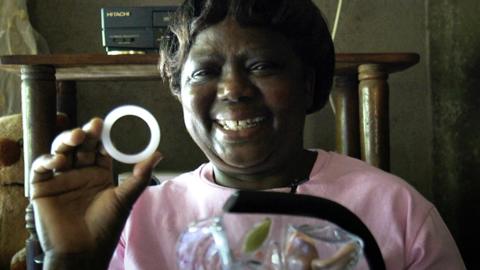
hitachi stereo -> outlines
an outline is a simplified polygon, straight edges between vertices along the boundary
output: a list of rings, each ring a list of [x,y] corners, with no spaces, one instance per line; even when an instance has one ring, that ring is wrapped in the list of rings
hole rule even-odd
[[[165,34],[169,23],[176,8],[175,6],[161,6],[157,7],[107,7],[101,9],[102,43],[108,54],[126,54],[143,53],[158,52],[160,40],[167,37]]]

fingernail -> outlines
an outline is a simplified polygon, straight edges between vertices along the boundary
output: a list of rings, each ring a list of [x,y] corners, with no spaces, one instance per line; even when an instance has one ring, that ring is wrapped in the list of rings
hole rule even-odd
[[[104,156],[108,156],[108,152],[106,150],[102,144],[99,150],[99,153]]]
[[[83,125],[82,128],[83,130],[87,130],[91,128],[92,124],[92,123],[91,119],[90,121]]]

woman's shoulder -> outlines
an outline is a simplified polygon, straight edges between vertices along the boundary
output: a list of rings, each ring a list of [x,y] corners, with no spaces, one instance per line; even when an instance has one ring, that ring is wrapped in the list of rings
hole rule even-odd
[[[376,175],[388,178],[392,177],[395,178],[399,178],[392,174],[375,167],[369,164],[362,160],[341,154],[331,151],[317,150],[317,160],[312,170],[311,175],[322,174],[326,175],[327,174],[331,177],[340,177],[345,175],[354,174],[367,174]]]
[[[361,201],[363,205],[371,203],[377,205],[388,204],[392,207],[399,206],[412,205],[422,206],[422,210],[426,212],[430,210],[432,205],[428,200],[409,183],[405,180],[393,174],[372,166],[363,161],[333,152],[319,151],[317,162],[323,163],[320,166],[316,165],[312,171],[310,177],[313,181],[311,183],[313,189],[325,190],[322,195],[339,197],[347,201],[354,201],[358,203]]]
[[[405,180],[398,176],[389,172],[380,169],[369,164],[364,161],[344,155],[333,152],[327,152],[319,149],[317,161],[310,175],[311,178],[318,178],[325,182],[337,182],[342,180],[347,181],[352,185],[358,182],[363,185],[371,185],[384,188],[390,186],[393,188],[403,188],[415,190],[413,186]]]

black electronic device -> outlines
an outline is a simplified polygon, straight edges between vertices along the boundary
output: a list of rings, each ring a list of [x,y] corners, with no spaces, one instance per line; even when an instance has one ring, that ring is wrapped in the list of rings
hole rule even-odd
[[[176,8],[175,6],[160,6],[156,7],[106,7],[101,9],[102,43],[108,54],[128,54],[141,53],[158,52],[159,44],[161,39],[166,37],[165,33],[172,17],[172,15]]]

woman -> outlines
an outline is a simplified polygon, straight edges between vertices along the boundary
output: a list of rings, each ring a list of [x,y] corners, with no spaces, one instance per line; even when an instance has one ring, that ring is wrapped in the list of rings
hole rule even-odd
[[[32,196],[40,240],[45,253],[45,268],[90,269],[145,269],[176,269],[174,246],[180,233],[190,222],[220,214],[224,201],[235,189],[270,190],[314,195],[331,199],[347,207],[360,217],[373,233],[380,247],[388,269],[464,269],[462,259],[451,236],[435,208],[403,180],[359,161],[333,153],[304,150],[303,145],[303,128],[306,114],[321,109],[326,102],[332,82],[334,59],[333,46],[325,23],[319,11],[310,0],[282,1],[256,0],[209,0],[205,1],[188,1],[180,9],[172,30],[174,34],[162,52],[161,71],[170,81],[171,88],[182,104],[185,124],[189,133],[210,161],[192,172],[184,174],[159,186],[149,188],[144,192],[152,170],[162,157],[159,153],[136,165],[131,179],[117,188],[112,185],[111,160],[98,145],[103,122],[96,118],[82,128],[63,133],[52,144],[52,155],[41,156],[32,166]]]

